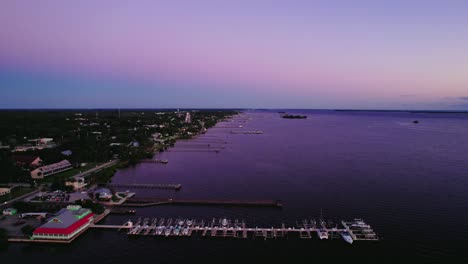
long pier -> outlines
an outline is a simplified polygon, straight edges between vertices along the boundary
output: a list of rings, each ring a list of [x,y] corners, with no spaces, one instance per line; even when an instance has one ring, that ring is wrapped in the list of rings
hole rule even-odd
[[[295,226],[287,227],[284,223],[279,227],[250,227],[243,221],[227,219],[213,219],[209,221],[190,219],[140,218],[134,222],[128,221],[122,225],[91,225],[90,228],[112,229],[119,230],[126,230],[127,234],[133,236],[141,235],[146,236],[171,237],[189,237],[197,235],[203,237],[218,237],[251,238],[274,239],[286,237],[290,235],[295,235],[303,239],[310,239],[314,237],[324,240],[342,238],[349,243],[356,241],[378,241],[379,239],[377,235],[368,224],[361,219],[355,219],[352,221],[343,221],[339,224],[333,225],[327,224],[325,221],[312,219],[305,219]]]
[[[146,163],[161,164],[167,164],[168,162],[169,161],[165,159],[159,160],[161,159],[144,159],[146,160],[141,160],[140,163]]]
[[[182,186],[181,184],[122,184],[114,183],[110,183],[108,184],[104,184],[108,187],[121,188],[137,188],[156,189],[169,189],[180,190]]]
[[[150,206],[164,204],[176,204],[205,205],[214,205],[237,206],[253,206],[276,207],[282,207],[282,204],[280,200],[250,200],[252,201],[244,200],[222,200],[200,199],[166,199],[147,197],[149,198],[145,198],[132,198],[126,201],[123,206],[133,206],[135,205],[141,207],[146,206]]]

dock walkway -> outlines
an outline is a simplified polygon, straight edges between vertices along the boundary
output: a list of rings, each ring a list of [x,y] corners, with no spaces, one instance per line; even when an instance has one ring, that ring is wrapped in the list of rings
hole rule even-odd
[[[181,189],[182,185],[180,184],[124,184],[114,183],[110,183],[105,185],[108,187],[119,188],[137,188],[156,189],[172,189],[177,190]]]
[[[378,241],[379,239],[375,232],[362,219],[356,219],[353,221],[341,221],[341,225],[328,226],[323,223],[319,224],[314,220],[303,220],[302,224],[291,227],[287,227],[284,223],[279,227],[248,227],[244,221],[225,219],[216,219],[214,218],[210,221],[200,221],[192,219],[152,218],[148,218],[140,218],[135,221],[128,221],[122,225],[91,225],[90,228],[112,229],[119,230],[126,230],[127,234],[134,236],[140,235],[147,236],[172,237],[188,237],[196,235],[203,237],[215,237],[252,238],[271,239],[284,238],[291,234],[297,235],[303,239],[311,239],[319,233],[323,234],[326,233],[326,237],[320,239],[333,239],[340,238],[342,233],[350,233],[353,241],[349,242],[366,240],[371,241]]]
[[[282,207],[281,201],[277,200],[250,200],[252,201],[244,200],[222,200],[200,199],[166,199],[147,197],[149,198],[133,198],[126,201],[125,206],[129,206],[133,205],[141,207],[142,206],[148,206],[164,204],[178,204],[185,205],[183,204],[198,205],[214,205],[237,206],[255,206],[278,207]]]

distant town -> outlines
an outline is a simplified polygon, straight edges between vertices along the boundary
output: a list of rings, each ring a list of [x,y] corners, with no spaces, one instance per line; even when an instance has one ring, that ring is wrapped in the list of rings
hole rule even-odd
[[[169,161],[152,159],[155,153],[164,152],[179,139],[188,139],[204,132],[218,122],[234,115],[236,111],[200,110],[116,110],[80,110],[0,111],[0,118],[0,196],[1,208],[0,225],[0,244],[9,242],[48,241],[70,242],[90,225],[104,217],[110,212],[105,206],[123,202],[134,194],[126,192],[116,192],[106,186],[110,181],[117,169],[134,165],[141,161],[163,163]],[[180,188],[180,186],[154,186],[160,188]]]

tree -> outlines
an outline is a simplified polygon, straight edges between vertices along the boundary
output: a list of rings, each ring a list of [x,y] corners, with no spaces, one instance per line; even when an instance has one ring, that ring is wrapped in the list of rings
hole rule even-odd
[[[0,229],[0,249],[3,249],[7,247],[8,243],[8,238],[7,231],[5,229],[1,228]]]
[[[26,225],[22,227],[21,230],[24,235],[28,236],[32,236],[33,232],[36,229],[32,226],[30,225]]]
[[[91,209],[92,212],[96,214],[102,214],[105,210],[104,206],[98,203],[96,203],[90,200],[79,200],[75,202],[77,203],[75,204],[82,206],[83,208],[87,208]]]

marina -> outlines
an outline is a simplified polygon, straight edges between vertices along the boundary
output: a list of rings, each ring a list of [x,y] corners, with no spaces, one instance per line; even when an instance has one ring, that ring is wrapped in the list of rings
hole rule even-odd
[[[334,224],[330,221],[326,222],[322,220],[308,219],[304,219],[300,222],[296,222],[296,226],[288,227],[284,223],[279,227],[267,227],[249,226],[242,220],[237,219],[233,220],[225,218],[221,219],[214,218],[210,221],[179,218],[175,219],[171,218],[147,218],[139,218],[134,222],[129,220],[122,225],[93,225],[89,228],[95,228],[121,230],[125,230],[128,235],[133,236],[181,237],[199,236],[199,237],[248,238],[275,239],[293,236],[303,239],[311,239],[315,237],[321,240],[336,239],[341,239],[350,244],[356,241],[378,241],[379,238],[372,228],[361,219],[355,219],[351,221],[342,221],[338,224]]]

